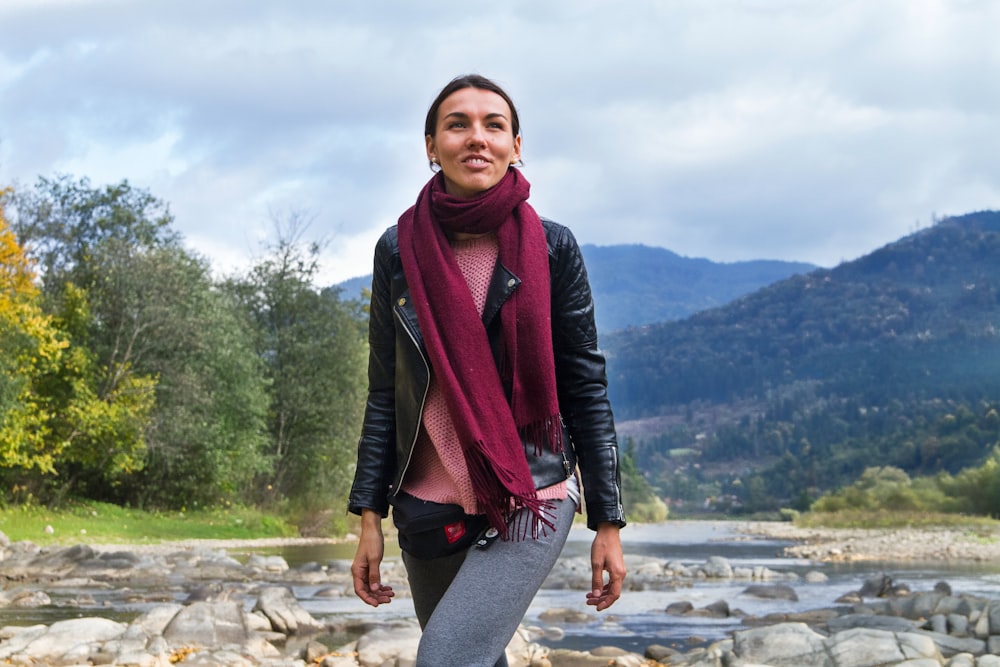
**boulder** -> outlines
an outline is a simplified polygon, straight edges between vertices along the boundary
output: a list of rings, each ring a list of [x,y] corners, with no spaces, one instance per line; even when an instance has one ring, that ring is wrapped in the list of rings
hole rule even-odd
[[[864,582],[861,588],[858,592],[862,598],[869,597],[883,597],[888,595],[893,585],[893,581],[891,577],[883,573],[870,577]]]
[[[711,556],[700,568],[706,577],[711,578],[719,578],[728,579],[733,577],[733,569],[728,559],[718,556]]]
[[[827,627],[832,633],[836,633],[855,628],[874,629],[892,632],[907,632],[914,631],[917,625],[914,621],[900,617],[863,614],[846,614],[826,620]]]
[[[416,621],[402,621],[384,624],[375,628],[359,638],[356,647],[358,664],[362,667],[380,667],[385,664],[414,664],[420,636],[420,629]]]
[[[214,648],[243,647],[249,638],[242,607],[237,602],[196,602],[181,609],[164,628],[163,636],[172,648],[184,648],[193,647]]]
[[[772,584],[770,585],[757,584],[746,587],[742,592],[743,594],[762,599],[796,601],[800,600],[793,587],[783,584]]]
[[[930,638],[917,633],[896,633],[880,630],[858,628],[845,631],[832,636],[824,642],[829,653],[837,667],[873,667],[877,665],[891,665],[905,661],[924,660],[937,661],[928,664],[939,664],[943,659],[936,645]]]
[[[91,652],[91,643],[113,640],[124,634],[126,628],[124,624],[102,618],[78,618],[55,622],[40,632],[34,631],[17,635],[0,647],[0,657],[18,663],[22,658],[36,664],[67,664],[63,656],[72,655],[72,662],[85,662]]]
[[[733,651],[743,662],[778,667],[828,667],[826,660],[826,648],[823,642],[824,637],[803,623],[786,623],[778,625],[734,632]]]
[[[270,586],[260,589],[253,611],[258,611],[270,620],[272,629],[283,634],[306,634],[323,629],[323,624],[311,616],[299,603],[290,589],[283,586]]]

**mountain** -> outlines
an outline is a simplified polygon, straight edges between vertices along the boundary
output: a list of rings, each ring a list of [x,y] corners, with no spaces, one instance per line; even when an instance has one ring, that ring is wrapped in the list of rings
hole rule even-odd
[[[807,263],[764,260],[718,263],[703,258],[687,258],[663,248],[640,245],[600,246],[585,244],[581,247],[593,291],[598,329],[601,333],[668,320],[676,320],[705,309],[721,305],[749,292],[796,274],[814,270],[815,266]],[[370,287],[371,275],[349,279],[337,285],[345,297],[354,298],[362,293],[362,289]]]
[[[1000,419],[996,413],[1000,384],[1000,212],[986,211],[948,218],[851,262],[791,277],[681,321],[661,323],[615,333],[602,340],[609,357],[610,393],[624,432],[636,439],[638,463],[660,475],[661,488],[676,492],[676,475],[698,462],[698,483],[721,489],[738,479],[744,485],[757,475],[764,495],[792,497],[846,482],[868,465],[895,465],[916,474],[950,471],[979,462],[1000,439]]]
[[[707,259],[684,257],[663,248],[640,245],[597,246],[585,244],[581,247],[593,291],[598,329],[601,333],[658,322],[681,319],[699,311],[725,304],[740,296],[793,275],[814,270],[814,265],[795,262],[757,260],[728,263],[716,263]]]

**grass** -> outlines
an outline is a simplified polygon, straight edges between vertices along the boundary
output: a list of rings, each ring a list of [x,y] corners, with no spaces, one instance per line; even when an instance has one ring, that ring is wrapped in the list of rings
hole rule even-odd
[[[912,512],[881,510],[844,510],[835,512],[809,512],[796,517],[794,524],[806,528],[929,528],[938,527],[961,528],[991,532],[1000,530],[1000,521],[986,517],[951,513],[929,512]]]
[[[146,544],[189,539],[249,539],[298,536],[297,528],[279,517],[248,508],[237,508],[184,512],[149,512],[94,502],[79,502],[57,510],[36,506],[13,506],[0,509],[0,530],[12,541],[28,540],[42,546],[90,543]]]

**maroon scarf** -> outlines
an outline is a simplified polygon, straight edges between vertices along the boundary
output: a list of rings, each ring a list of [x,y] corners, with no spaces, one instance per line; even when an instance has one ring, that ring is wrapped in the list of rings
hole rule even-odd
[[[531,186],[518,170],[511,168],[496,186],[472,198],[458,198],[445,193],[443,173],[436,174],[422,189],[415,204],[399,218],[398,237],[403,266],[428,355],[462,446],[479,507],[506,539],[508,519],[522,507],[532,511],[531,533],[536,537],[541,523],[551,528],[551,506],[537,497],[520,436],[534,443],[539,455],[543,442],[560,452],[562,443],[551,334],[550,287],[547,243],[540,219],[527,200]],[[446,232],[486,233],[497,232],[500,261],[522,281],[501,311],[504,348],[503,369],[512,384],[512,399],[508,405],[486,333],[467,284],[456,261]],[[524,537],[528,526],[521,526],[518,532]]]

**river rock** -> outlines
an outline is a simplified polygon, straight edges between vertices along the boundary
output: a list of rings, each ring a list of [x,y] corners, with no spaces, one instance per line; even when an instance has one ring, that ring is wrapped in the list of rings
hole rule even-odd
[[[743,594],[762,599],[794,601],[800,600],[794,589],[790,586],[782,584],[774,584],[772,585],[753,585],[749,586],[742,591]]]
[[[232,647],[242,648],[247,642],[249,635],[244,618],[242,606],[235,602],[196,602],[188,606],[182,607],[164,628],[163,636],[172,647],[198,647],[209,648]]]
[[[891,577],[883,573],[867,578],[858,593],[862,598],[869,597],[883,597],[887,595],[892,588],[893,582]]]
[[[741,660],[763,664],[770,664],[776,667],[813,667],[827,667],[821,662],[817,662],[814,656],[825,652],[822,636],[804,624],[796,623],[787,623],[765,628],[757,628],[734,633],[733,644],[733,651]]]
[[[856,628],[875,629],[892,632],[908,632],[916,630],[916,622],[902,617],[867,614],[845,614],[831,618],[826,621],[827,628],[834,633]]]
[[[728,559],[718,556],[712,556],[701,566],[700,570],[707,578],[720,578],[727,579],[733,577],[733,569]]]
[[[70,664],[77,661],[78,655],[84,659],[79,661],[84,663],[90,652],[90,642],[102,642],[114,639],[124,634],[126,625],[103,618],[79,618],[55,622],[49,626],[33,626],[0,645],[0,657],[16,664],[25,662],[47,664]],[[71,655],[72,661],[63,660],[66,655]]]
[[[10,598],[4,601],[4,606],[20,608],[35,608],[52,604],[50,596],[43,591],[37,590],[21,590],[13,593]]]
[[[665,610],[667,614],[674,615],[684,615],[689,613],[694,610],[694,605],[689,601],[678,601],[668,605]]]
[[[390,660],[395,660],[395,664],[413,664],[420,635],[419,625],[414,621],[399,621],[382,625],[373,629],[358,639],[356,648],[358,663],[362,667],[379,667],[385,664]]]
[[[980,639],[965,637],[957,637],[944,633],[929,631],[921,631],[920,634],[935,643],[943,655],[948,656],[966,652],[978,655],[984,653],[987,647],[986,642]]]
[[[963,637],[969,634],[968,630],[970,621],[967,615],[956,613],[951,613],[946,616],[947,624],[946,622],[947,631],[957,636]]]
[[[289,568],[287,561],[281,556],[260,556],[256,554],[252,554],[248,559],[246,565],[249,568],[257,570],[276,573],[288,572]]]
[[[614,648],[613,652],[601,651],[600,647],[591,652],[586,652],[563,649],[557,649],[548,653],[548,660],[552,667],[638,667],[649,664],[643,656]]]
[[[592,617],[582,610],[558,607],[545,610],[539,614],[539,619],[548,623],[587,623],[591,621]]]
[[[728,603],[724,600],[718,600],[701,608],[695,608],[684,612],[684,616],[711,618],[727,618],[731,616],[731,611]]]
[[[828,582],[828,577],[825,573],[818,571],[812,570],[804,574],[804,582],[812,584],[822,584]]]
[[[319,631],[324,625],[311,616],[299,603],[290,589],[282,586],[263,587],[259,592],[257,602],[253,609],[263,614],[271,623],[272,629],[283,634],[304,634]]]

